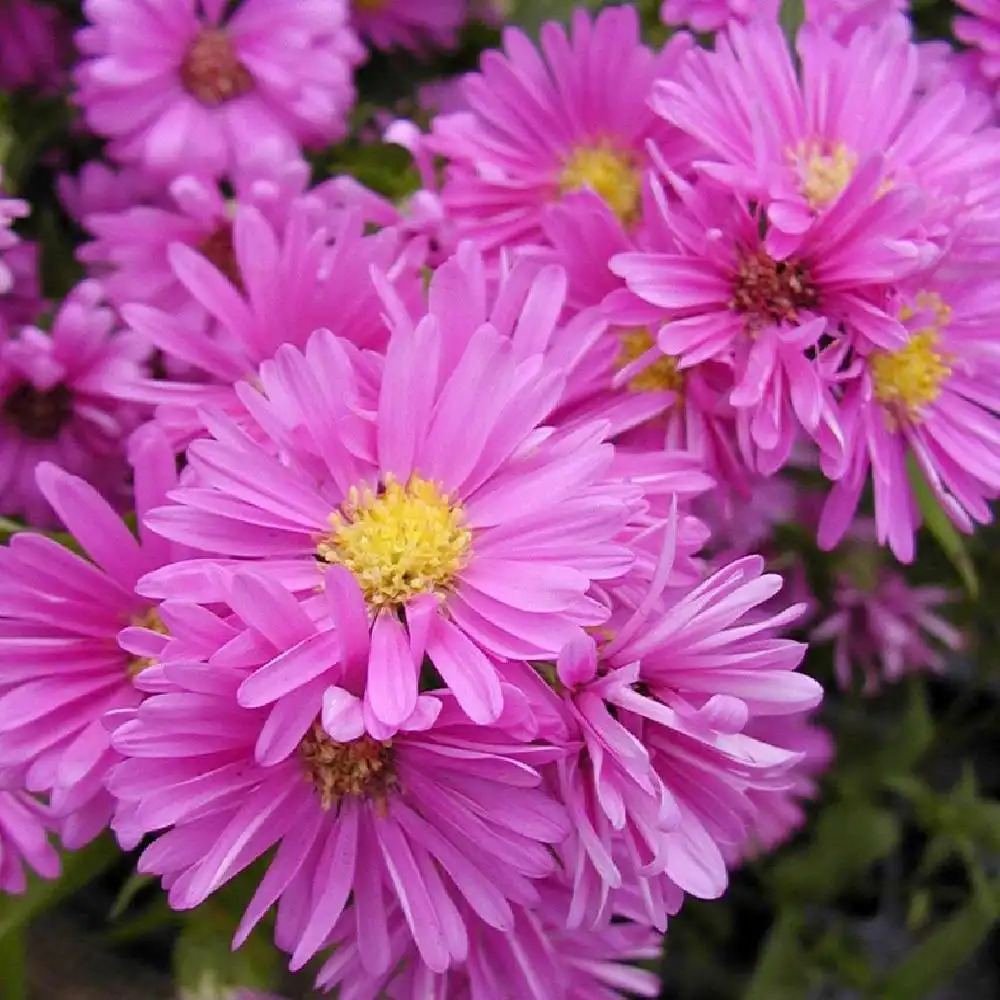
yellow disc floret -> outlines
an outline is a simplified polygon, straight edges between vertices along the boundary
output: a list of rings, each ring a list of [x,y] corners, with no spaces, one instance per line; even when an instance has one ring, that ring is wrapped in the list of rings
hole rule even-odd
[[[352,488],[341,510],[331,515],[332,530],[319,541],[316,554],[326,562],[344,565],[356,578],[369,605],[376,608],[402,604],[419,593],[447,593],[455,576],[465,566],[473,535],[464,525],[464,515],[460,503],[452,501],[432,482],[413,474],[405,486],[390,476],[378,493],[367,487]]]
[[[631,154],[617,150],[606,142],[595,146],[578,147],[567,159],[559,178],[559,190],[563,194],[587,188],[595,192],[626,225],[636,220],[639,214],[641,190],[641,175]]]
[[[628,383],[628,390],[638,392],[657,392],[668,391],[679,393],[683,390],[684,380],[683,373],[678,370],[677,359],[667,355],[659,355],[656,359],[631,378]],[[638,328],[623,332],[620,336],[621,350],[615,362],[616,369],[620,370],[643,356],[655,346],[653,338],[646,328]]]
[[[143,613],[132,618],[130,624],[136,627],[148,629],[161,635],[169,635],[168,630],[160,615],[157,607],[153,606]],[[126,669],[129,676],[133,679],[156,662],[153,657],[137,656],[133,655],[128,658]]]
[[[801,192],[814,210],[824,208],[838,198],[850,181],[858,160],[857,155],[842,143],[826,146],[816,141],[799,143],[796,149],[789,151],[789,157],[798,168]]]
[[[897,417],[911,419],[919,416],[922,409],[936,400],[940,394],[942,382],[951,374],[950,358],[936,349],[940,337],[935,329],[928,328],[915,333],[906,346],[896,351],[874,353],[869,360],[876,398],[884,405],[892,409]]]

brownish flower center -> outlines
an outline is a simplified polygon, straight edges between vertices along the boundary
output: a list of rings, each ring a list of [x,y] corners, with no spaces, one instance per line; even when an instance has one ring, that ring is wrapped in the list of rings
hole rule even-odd
[[[221,28],[205,28],[191,43],[182,61],[179,71],[181,86],[206,107],[217,107],[247,93],[254,88],[253,77],[239,59],[232,42]]]
[[[219,224],[217,228],[199,242],[195,249],[207,259],[240,291],[244,288],[234,246],[232,223],[227,221]]]
[[[820,296],[806,265],[793,261],[774,261],[762,248],[742,257],[735,277],[730,308],[745,315],[751,333],[772,324],[800,322],[799,310],[816,308]]]
[[[36,440],[51,440],[56,438],[73,413],[73,394],[67,386],[60,384],[48,390],[42,390],[25,381],[16,386],[3,402],[2,412],[5,422],[14,427],[24,436]]]
[[[328,810],[345,796],[373,799],[384,804],[387,795],[397,786],[392,741],[379,742],[366,735],[347,743],[338,743],[327,734],[317,719],[301,743],[299,750],[306,776],[319,795],[324,810]]]

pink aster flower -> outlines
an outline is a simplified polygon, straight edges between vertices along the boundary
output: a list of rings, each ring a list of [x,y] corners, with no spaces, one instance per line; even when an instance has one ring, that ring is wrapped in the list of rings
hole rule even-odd
[[[848,530],[871,469],[878,543],[887,544],[902,563],[914,557],[914,537],[921,520],[912,486],[912,473],[918,469],[948,515],[961,530],[971,533],[975,523],[991,522],[990,502],[1000,493],[1000,427],[995,387],[1000,374],[994,336],[998,290],[995,281],[977,279],[978,274],[961,267],[954,276],[929,275],[924,285],[894,294],[889,303],[909,331],[906,342],[894,349],[873,350],[862,345],[852,352],[850,343],[841,344],[827,362],[841,373],[843,398],[839,406],[847,448],[842,456],[823,456],[823,469],[834,482],[820,521],[818,538],[821,548],[832,549]]]
[[[456,44],[458,31],[468,16],[469,0],[351,0],[351,23],[361,37],[382,50],[400,46],[420,53],[429,47],[450,48]]]
[[[0,189],[0,299],[13,288],[14,276],[4,259],[7,253],[19,243],[19,237],[12,231],[11,226],[14,221],[29,214],[29,206],[24,200],[5,197]],[[0,171],[0,182],[2,182],[2,171]]]
[[[245,577],[236,577],[237,617],[210,625],[202,608],[177,609],[173,637],[206,647],[202,655],[170,660],[162,665],[163,691],[152,695],[114,731],[113,745],[129,759],[114,768],[108,784],[121,804],[115,827],[129,844],[145,833],[166,830],[141,855],[140,870],[162,876],[174,908],[192,908],[272,848],[277,849],[236,933],[237,945],[277,902],[276,941],[300,968],[325,946],[350,896],[364,940],[364,961],[372,974],[388,971],[388,910],[397,900],[423,962],[437,973],[468,958],[470,946],[461,901],[481,920],[503,932],[513,925],[512,903],[532,905],[538,897],[532,883],[556,870],[550,847],[569,832],[564,812],[542,789],[535,763],[551,758],[553,751],[530,746],[499,726],[471,726],[446,691],[434,692],[440,713],[384,742],[362,734],[348,741],[334,739],[321,724],[319,691],[301,709],[293,730],[275,726],[267,709],[242,707],[238,693],[257,665],[277,679],[280,663],[271,670],[262,663],[298,639],[304,612],[289,616],[294,597],[273,587],[249,586],[252,601],[237,597]],[[326,643],[339,635],[340,626],[312,631]],[[220,649],[210,640],[215,632],[232,636]]]
[[[27,888],[25,865],[44,878],[56,878],[60,867],[58,853],[50,842],[50,832],[55,827],[48,809],[27,792],[14,772],[0,769],[0,893],[21,893]]]
[[[0,274],[6,275],[0,279],[7,281],[7,289],[0,294],[0,338],[5,339],[15,335],[18,328],[29,324],[50,307],[42,297],[39,267],[39,246],[34,241],[26,240],[17,241],[15,237],[12,245],[0,254]],[[0,230],[0,243],[4,238],[4,233]],[[7,232],[8,239],[14,234]]]
[[[814,25],[803,26],[796,39],[801,70],[797,69],[784,36],[775,23],[733,27],[716,41],[716,52],[698,51],[680,65],[674,78],[655,82],[651,105],[670,123],[705,145],[713,155],[699,161],[698,168],[763,205],[769,224],[766,246],[771,256],[784,259],[797,252],[817,221],[849,214],[864,230],[867,216],[857,216],[860,197],[877,214],[875,234],[899,252],[914,255],[917,248],[898,241],[924,240],[950,225],[982,157],[997,157],[998,137],[982,130],[985,118],[957,83],[925,95],[919,92],[919,54],[898,22],[891,21],[876,29],[858,29],[843,45]],[[894,229],[883,230],[888,217],[877,211],[887,191],[910,187],[919,192],[918,208],[895,219]],[[856,184],[859,174],[875,173],[876,183]],[[763,105],[755,97],[763,92],[772,96]]]
[[[59,10],[52,5],[31,0],[4,0],[0,20],[0,90],[9,90],[21,87],[36,87],[48,91],[58,89],[64,82],[69,53],[71,48],[66,24]]]
[[[687,25],[699,32],[714,32],[733,22],[747,23],[757,20],[775,20],[780,4],[779,0],[665,0],[660,9],[661,20],[667,25]]]
[[[245,205],[196,247],[175,241],[165,248],[165,264],[177,290],[204,318],[196,324],[139,299],[122,310],[131,329],[184,369],[169,380],[145,379],[122,390],[126,398],[157,405],[157,418],[179,447],[202,429],[204,407],[221,409],[240,419],[245,412],[233,385],[256,381],[258,367],[284,344],[304,348],[310,335],[319,328],[332,332],[354,347],[382,351],[389,337],[372,271],[377,268],[400,302],[417,311],[423,298],[420,267],[424,253],[422,244],[393,229],[366,236],[360,211],[327,212],[320,196],[310,193],[293,201],[285,218],[275,224],[253,205]]]
[[[15,337],[0,344],[0,512],[21,516],[39,528],[53,523],[51,509],[35,483],[34,472],[40,461],[51,461],[93,483],[111,503],[124,504],[127,498],[124,440],[141,419],[139,410],[114,398],[119,385],[137,379],[145,348],[133,338],[115,333],[113,312],[102,304],[102,290],[93,282],[83,282],[74,289],[59,308],[49,333],[33,327],[22,327]]]
[[[293,156],[300,145],[322,145],[342,136],[354,97],[352,70],[364,52],[348,25],[346,0],[307,5],[297,0],[247,0],[229,15],[225,0],[179,0],[138,6],[131,0],[87,0],[83,8],[89,23],[77,33],[77,43],[85,58],[76,69],[77,99],[92,130],[111,139],[110,154],[123,162],[139,162],[157,174],[169,176],[192,172],[218,176],[235,167],[261,140],[277,141]]]
[[[908,673],[927,671],[942,674],[947,669],[947,652],[957,652],[965,646],[964,636],[938,612],[940,606],[954,600],[956,595],[944,588],[933,586],[913,586],[898,572],[880,565],[879,552],[855,543],[844,558],[837,576],[833,601],[835,610],[810,633],[812,642],[834,642],[834,666],[837,682],[843,688],[851,688],[856,671],[861,674],[865,694],[876,694],[883,683],[896,683]]]
[[[242,383],[235,389],[247,413],[247,433],[219,416],[210,421],[211,440],[195,442],[188,453],[196,485],[173,492],[174,504],[149,515],[154,529],[217,554],[261,559],[261,572],[291,573],[296,590],[321,584],[324,565],[345,565],[359,581],[373,620],[403,610],[411,632],[427,628],[427,651],[454,690],[462,706],[479,722],[496,718],[501,702],[495,667],[487,656],[529,658],[553,657],[576,628],[601,623],[606,609],[588,593],[593,583],[625,574],[636,560],[624,534],[659,482],[669,490],[703,489],[707,481],[686,457],[654,456],[641,468],[620,468],[602,420],[557,431],[547,420],[564,393],[565,366],[545,351],[558,327],[561,277],[556,269],[513,271],[492,302],[486,297],[486,264],[473,254],[468,272],[457,260],[439,269],[430,285],[428,314],[414,322],[397,296],[384,287],[382,300],[393,329],[384,362],[362,354],[324,330],[313,335],[303,352],[286,344],[259,369],[257,387]],[[149,585],[164,596],[191,592],[175,590],[168,570]],[[401,668],[396,683],[413,686],[412,674]]]
[[[976,71],[981,79],[989,88],[994,100],[1000,102],[997,96],[997,81],[1000,77],[1000,4],[995,0],[957,0],[958,6],[967,14],[955,18],[953,24],[954,35],[971,48],[975,56]]]
[[[485,53],[479,74],[470,74],[462,84],[470,111],[438,116],[433,125],[431,148],[448,160],[442,198],[461,238],[470,238],[491,254],[504,245],[543,242],[542,223],[546,208],[568,192],[589,188],[601,196],[624,226],[633,224],[639,215],[644,170],[648,161],[647,142],[652,139],[671,164],[687,163],[692,145],[653,114],[646,103],[653,80],[673,75],[692,42],[688,36],[676,35],[661,52],[653,52],[640,42],[638,14],[630,5],[603,9],[593,20],[584,10],[575,12],[568,35],[562,26],[548,22],[541,30],[540,53],[520,30],[508,27],[504,34],[504,51]]]
[[[878,27],[894,19],[902,24],[908,32],[909,26],[906,20],[910,0],[805,0],[805,18],[807,23],[814,24],[842,42],[847,41],[859,27]]]
[[[502,989],[522,1000],[622,1000],[624,990],[631,996],[655,997],[660,987],[657,975],[627,963],[657,958],[661,949],[659,935],[642,925],[610,917],[593,928],[567,929],[565,916],[569,903],[568,892],[553,880],[545,882],[541,906],[535,909],[516,908],[514,926],[501,933],[481,921],[469,921],[472,934],[467,962],[439,976],[422,963],[408,939],[402,915],[395,910],[389,924],[390,972],[373,977],[363,962],[365,935],[355,936],[353,925],[344,925],[334,954],[320,971],[318,985],[325,990],[337,986],[342,1000],[375,1000],[388,994],[397,1000],[494,1000]]]
[[[57,178],[57,188],[60,200],[67,213],[82,227],[86,227],[86,219],[91,216],[118,213],[137,206],[163,202],[163,184],[144,170],[136,166],[115,168],[100,160],[91,160],[84,164],[76,175],[62,174]]]
[[[166,628],[153,603],[135,594],[135,582],[150,569],[183,558],[187,551],[141,528],[138,541],[111,507],[90,485],[44,462],[37,469],[40,490],[89,559],[74,553],[52,539],[32,532],[18,532],[0,552],[0,765],[26,768],[26,784],[31,791],[47,793],[68,847],[77,849],[98,834],[109,822],[113,801],[103,785],[108,769],[118,757],[111,748],[104,717],[110,711],[136,705],[141,698],[134,679],[162,652]],[[136,507],[140,517],[150,505],[160,503],[176,477],[173,454],[153,428],[143,428],[133,439],[131,451]]]

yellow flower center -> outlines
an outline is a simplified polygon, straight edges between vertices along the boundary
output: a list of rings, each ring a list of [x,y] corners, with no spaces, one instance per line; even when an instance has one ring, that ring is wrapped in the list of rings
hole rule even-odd
[[[168,630],[159,613],[158,608],[154,606],[150,608],[145,612],[132,618],[130,624],[137,627],[148,629],[161,635],[169,635]],[[153,657],[129,656],[126,668],[129,677],[133,679],[156,662]]]
[[[324,730],[317,720],[300,744],[299,751],[306,777],[319,795],[323,809],[328,810],[345,796],[372,799],[384,803],[387,795],[397,784],[394,766],[394,752],[391,741],[379,742],[366,735],[347,743],[337,743]]]
[[[447,591],[454,577],[464,566],[472,541],[471,532],[465,528],[462,506],[442,493],[434,483],[414,475],[404,486],[390,476],[381,490],[375,493],[366,487],[352,489],[341,510],[331,515],[332,530],[319,541],[316,554],[324,561],[345,566],[356,578],[369,604],[377,608],[401,604],[421,593],[441,593]]]
[[[605,142],[597,146],[577,148],[567,159],[559,178],[559,190],[563,194],[584,189],[593,190],[625,224],[629,224],[639,217],[641,189],[641,175],[631,154],[617,150]]]
[[[817,141],[799,143],[796,149],[788,151],[789,158],[798,167],[800,190],[814,210],[824,208],[838,198],[850,181],[858,160],[857,155],[842,143],[837,143],[831,148]]]
[[[935,349],[940,337],[935,328],[928,328],[915,333],[905,347],[893,352],[876,352],[869,359],[876,397],[883,405],[893,410],[897,417],[917,418],[922,408],[934,402],[939,396],[942,382],[952,373],[948,356]]]
[[[684,384],[684,374],[678,370],[676,358],[661,354],[656,359],[630,379],[627,385],[630,391],[639,392],[656,392],[669,391],[681,394]],[[620,370],[641,357],[654,347],[655,343],[649,331],[643,327],[623,332],[620,336],[621,350],[615,361],[616,370]]]

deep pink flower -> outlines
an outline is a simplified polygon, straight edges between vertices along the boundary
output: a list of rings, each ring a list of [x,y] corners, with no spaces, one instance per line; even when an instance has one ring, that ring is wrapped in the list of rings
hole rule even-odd
[[[468,16],[469,0],[351,0],[351,23],[361,37],[382,50],[400,46],[420,53],[430,47],[449,48],[456,44],[458,31]]]
[[[854,542],[843,559],[833,598],[834,610],[810,634],[815,643],[833,642],[835,676],[840,687],[851,688],[856,672],[860,673],[865,693],[876,693],[883,683],[896,683],[908,673],[926,671],[941,673],[947,669],[946,651],[957,652],[966,644],[962,633],[937,612],[940,606],[954,600],[956,595],[943,587],[910,585],[902,574],[881,565],[878,551]]]
[[[157,418],[179,447],[203,428],[202,410],[211,406],[238,418],[245,413],[233,385],[256,382],[258,367],[284,345],[304,348],[313,331],[327,329],[354,347],[383,350],[389,334],[372,271],[377,270],[399,301],[415,311],[421,310],[423,245],[392,229],[367,236],[359,211],[328,212],[322,197],[311,192],[294,200],[284,219],[274,224],[253,204],[239,208],[232,223],[227,220],[197,248],[179,242],[165,247],[165,264],[178,292],[204,317],[195,323],[136,298],[122,310],[131,328],[183,369],[170,380],[147,379],[126,389],[127,398],[157,405]]]
[[[236,618],[212,620],[202,608],[177,609],[172,636],[204,651],[162,664],[162,687],[116,728],[112,744],[129,759],[116,766],[108,783],[121,804],[114,826],[130,845],[142,834],[166,829],[143,853],[139,869],[162,876],[174,908],[192,908],[272,848],[277,849],[236,933],[238,944],[277,902],[276,940],[298,969],[324,947],[352,893],[364,962],[372,974],[388,971],[388,909],[397,899],[423,961],[437,973],[468,958],[470,943],[458,903],[464,899],[478,918],[504,932],[513,926],[512,903],[532,905],[538,898],[532,882],[556,870],[548,845],[560,842],[569,830],[563,809],[541,789],[536,765],[559,752],[531,745],[530,716],[523,709],[504,718],[512,727],[472,726],[447,692],[432,692],[439,714],[383,743],[365,734],[340,742],[323,730],[321,690],[301,705],[293,728],[263,708],[242,708],[238,695],[257,670],[277,680],[282,663],[263,664],[295,642],[312,641],[322,666],[321,644],[338,643],[341,626],[313,625],[288,592],[241,575],[233,583]]]
[[[660,16],[663,23],[671,25],[687,25],[699,32],[714,32],[733,22],[747,23],[756,20],[775,20],[780,4],[779,0],[665,0],[661,7]]]
[[[84,11],[89,23],[77,33],[77,43],[85,58],[76,69],[77,99],[92,130],[111,139],[109,153],[122,162],[140,162],[156,174],[206,173],[217,177],[239,164],[261,141],[277,141],[293,156],[299,145],[319,146],[342,136],[354,97],[352,70],[364,53],[348,24],[346,0],[304,5],[300,0],[247,0],[228,16],[226,0],[169,0],[155,4],[137,4],[132,0],[86,0]]]
[[[697,51],[682,63],[674,77],[654,84],[652,106],[669,122],[709,148],[713,155],[698,161],[698,168],[761,204],[769,223],[766,246],[772,257],[785,259],[800,249],[819,221],[850,216],[862,242],[869,215],[858,212],[860,198],[873,214],[871,235],[908,254],[916,252],[901,241],[925,240],[952,227],[978,163],[986,156],[996,162],[1000,138],[982,129],[984,119],[977,101],[970,101],[963,87],[953,83],[926,95],[918,91],[919,56],[903,25],[893,20],[876,29],[858,29],[844,45],[814,25],[804,25],[797,37],[800,71],[777,24],[736,25],[717,39],[715,52]],[[887,190],[908,189],[919,193],[918,209],[891,218],[879,209]],[[863,174],[874,175],[874,183],[855,183]]]
[[[4,258],[7,253],[19,243],[19,238],[10,228],[13,222],[28,215],[29,207],[25,201],[4,196],[0,188],[0,301],[13,288],[14,276],[10,269],[5,263]],[[0,170],[0,183],[2,183],[2,170]]]
[[[15,772],[0,769],[0,893],[22,893],[27,886],[25,865],[44,878],[55,878],[59,873],[59,856],[50,842],[50,834],[55,825],[48,809],[26,791]]]
[[[0,512],[21,516],[39,528],[52,523],[52,511],[35,484],[34,470],[41,461],[53,461],[69,472],[87,478],[109,501],[121,505],[127,500],[125,438],[138,423],[141,413],[135,406],[121,403],[114,395],[121,385],[137,379],[145,348],[132,337],[114,333],[114,313],[102,304],[102,290],[93,282],[83,282],[72,291],[55,314],[50,334],[34,327],[22,327],[14,337],[0,344]]]
[[[957,0],[958,6],[968,14],[954,18],[953,27],[955,36],[971,48],[975,54],[977,71],[983,81],[989,85],[994,100],[1000,103],[997,88],[997,81],[1000,77],[1000,4],[995,0]]]
[[[448,160],[442,198],[461,238],[470,238],[491,254],[504,245],[543,242],[542,223],[546,208],[568,192],[590,187],[606,201],[623,225],[633,225],[639,214],[648,140],[653,140],[671,164],[686,163],[694,146],[654,115],[646,103],[653,80],[672,75],[692,43],[687,35],[677,35],[657,54],[640,42],[638,14],[630,5],[604,9],[594,18],[578,9],[568,35],[562,26],[549,22],[541,30],[540,53],[521,31],[509,27],[504,34],[504,51],[485,53],[479,74],[470,74],[462,84],[470,111],[438,116],[433,125],[432,148]]]
[[[505,994],[523,1000],[622,1000],[623,990],[632,996],[655,997],[660,989],[657,975],[626,963],[657,958],[661,947],[658,934],[638,924],[609,918],[593,928],[566,929],[569,894],[552,879],[543,886],[542,902],[538,909],[516,908],[514,926],[501,933],[481,921],[468,920],[471,932],[469,957],[463,965],[439,976],[421,962],[406,934],[404,921],[398,910],[391,916],[389,933],[390,971],[373,977],[363,962],[364,932],[355,937],[351,912],[345,915],[335,953],[319,972],[319,986],[326,989],[338,986],[340,1000],[375,1000],[387,994],[397,1000],[493,1000]],[[619,916],[635,916],[630,911]]]
[[[113,801],[103,786],[107,770],[116,759],[103,719],[107,711],[136,705],[141,697],[133,680],[163,650],[165,627],[152,602],[134,594],[135,581],[155,567],[183,558],[186,551],[141,528],[138,541],[93,487],[45,462],[38,467],[39,488],[89,559],[68,551],[62,544],[34,532],[18,532],[0,552],[0,767],[26,767],[26,787],[49,795],[68,847],[79,848],[109,823]],[[143,428],[133,439],[131,452],[136,507],[140,517],[153,504],[160,503],[175,479],[173,454],[153,428]]]
[[[46,311],[49,305],[42,297],[39,268],[39,244],[29,240],[8,239],[14,235],[0,230],[0,243],[7,235],[9,248],[0,252],[0,280],[7,281],[7,288],[0,296],[0,339],[7,339],[14,335],[19,327],[29,324]]]
[[[149,523],[166,535],[218,553],[260,559],[260,568],[300,590],[319,585],[326,565],[345,565],[360,582],[373,620],[405,610],[410,631],[428,629],[427,652],[463,707],[479,722],[496,718],[501,702],[495,669],[488,657],[542,658],[554,656],[576,628],[601,623],[607,612],[588,592],[595,582],[620,577],[636,562],[625,532],[658,489],[682,493],[704,489],[708,482],[687,456],[641,456],[625,466],[607,441],[608,423],[592,420],[560,431],[547,423],[563,393],[566,367],[558,350],[546,353],[559,327],[561,274],[555,269],[515,269],[493,299],[487,298],[484,260],[474,255],[441,266],[430,285],[428,314],[414,323],[399,298],[383,287],[384,309],[393,327],[384,362],[320,330],[302,351],[286,345],[258,370],[258,388],[242,383],[236,390],[249,416],[247,433],[220,416],[210,420],[211,440],[195,442],[188,451],[194,484],[173,493],[174,504],[151,514]],[[191,581],[171,582],[169,569],[145,585],[161,595],[190,595]],[[394,683],[414,686],[412,671],[400,664]]]
[[[64,84],[71,46],[66,22],[57,8],[50,4],[28,0],[4,0],[0,29],[0,90],[9,90],[21,87],[35,87],[47,91],[55,90]]]
[[[928,483],[944,510],[960,529],[971,533],[975,523],[991,522],[990,502],[1000,493],[1000,401],[995,388],[1000,377],[994,332],[997,319],[997,282],[979,278],[979,272],[960,268],[954,276],[929,275],[926,283],[895,294],[888,301],[910,333],[905,343],[896,349],[876,350],[844,342],[827,361],[844,385],[840,410],[846,444],[844,456],[823,456],[824,472],[835,481],[819,525],[819,545],[828,549],[836,545],[850,525],[871,469],[878,542],[889,546],[900,561],[912,561],[920,517],[911,482],[911,462]]]
[[[92,160],[85,163],[76,174],[61,174],[56,181],[60,200],[67,213],[84,228],[88,217],[122,212],[140,205],[161,204],[165,201],[163,184],[140,167],[133,166],[116,168],[100,160]]]

